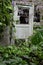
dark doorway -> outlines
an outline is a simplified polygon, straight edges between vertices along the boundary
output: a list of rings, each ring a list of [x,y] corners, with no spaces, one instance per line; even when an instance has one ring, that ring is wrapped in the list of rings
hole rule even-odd
[[[29,22],[29,9],[23,8],[19,8],[18,12],[18,16],[20,16],[20,24],[28,24]]]

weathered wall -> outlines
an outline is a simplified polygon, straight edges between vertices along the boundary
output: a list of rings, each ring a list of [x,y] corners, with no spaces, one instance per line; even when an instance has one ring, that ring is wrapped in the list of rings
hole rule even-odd
[[[16,34],[15,35],[17,39],[25,39],[27,38],[33,34],[33,18],[34,18],[34,4],[33,3],[29,3],[29,5],[28,6],[26,6],[29,9],[29,24],[28,25],[25,25],[25,24],[18,24],[14,26],[16,27]],[[15,11],[14,11],[14,21],[16,21],[17,18],[18,16],[18,6],[17,5],[14,8]],[[23,5],[23,3],[26,5],[28,4],[27,2],[26,4],[23,2],[23,3],[19,2],[19,4],[22,4]],[[18,2],[16,2],[16,5]],[[31,4],[31,6],[30,5]],[[16,13],[16,14],[15,14]]]
[[[9,27],[5,27],[4,31],[3,32],[3,36],[1,40],[0,38],[0,45],[9,45],[10,41],[9,37],[10,39],[9,31]]]
[[[35,6],[36,4],[37,6],[37,10],[39,7],[40,13],[40,23],[43,24],[43,18],[42,20],[43,12],[43,0],[14,0],[17,1],[21,2],[19,1],[29,2],[33,2]]]

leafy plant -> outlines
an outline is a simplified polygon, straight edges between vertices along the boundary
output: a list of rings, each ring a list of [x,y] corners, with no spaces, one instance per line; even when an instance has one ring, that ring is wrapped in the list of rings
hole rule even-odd
[[[10,24],[10,20],[11,16],[10,14],[12,11],[12,9],[11,0],[6,0],[8,1],[4,0],[0,0],[0,36],[3,31],[5,26],[8,26]]]
[[[31,39],[31,43],[37,45],[35,44],[39,44],[43,39],[42,35],[43,33],[37,32],[37,33],[33,35]]]
[[[41,65],[43,60],[43,42],[40,42],[39,44],[33,44],[31,43],[31,46],[29,42],[26,43],[22,43],[20,46],[14,45],[14,46],[7,46],[7,47],[2,47],[0,46],[0,63],[3,63],[4,62],[4,64],[6,64],[6,65],[39,65],[40,64]],[[3,59],[1,60],[1,59]],[[28,43],[28,44],[27,43]],[[27,45],[26,45],[27,44]],[[29,45],[30,45],[30,46]]]
[[[38,33],[33,34],[33,36],[29,38],[30,39],[26,42],[23,40],[16,40],[16,41],[15,45],[11,46],[8,46],[4,47],[0,46],[0,64],[5,65],[43,65],[43,34],[42,30],[40,31],[36,32]],[[37,41],[37,39],[38,39],[38,40]],[[17,44],[17,45],[16,46],[16,44]]]

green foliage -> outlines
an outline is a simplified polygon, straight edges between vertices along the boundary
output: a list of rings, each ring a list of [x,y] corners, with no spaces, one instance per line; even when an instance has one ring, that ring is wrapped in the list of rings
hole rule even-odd
[[[0,46],[0,64],[2,64],[3,65],[4,64],[4,65],[43,65],[43,40],[42,40],[43,35],[42,32],[37,32],[35,35],[35,36],[33,35],[33,39],[32,38],[28,42],[24,42],[24,39],[22,43],[22,39],[21,42],[19,41],[20,42],[20,45],[14,45],[14,46],[6,46],[6,47],[2,47]],[[41,40],[40,41],[37,41],[37,37],[38,37],[38,40],[41,38]],[[34,41],[34,38],[36,38],[36,40]],[[39,33],[41,36],[39,36]],[[37,36],[38,33],[38,36]],[[34,42],[32,43],[32,42]],[[17,41],[17,40],[16,40]],[[31,42],[30,42],[31,41]],[[35,41],[36,41],[36,42]],[[16,43],[17,43],[17,42]],[[37,43],[36,42],[37,42]]]
[[[0,0],[0,37],[2,32],[3,32],[5,26],[8,26],[10,23],[11,14],[9,14],[13,11],[12,10],[11,0],[6,0],[8,1],[4,0]]]
[[[35,23],[33,27],[34,30],[41,29],[43,29],[43,25],[38,25]]]
[[[43,48],[39,45],[35,45],[37,46],[33,45],[29,47],[22,46],[20,47],[13,46],[1,47],[0,45],[0,65],[2,62],[2,65],[3,65],[3,62],[5,65],[9,64],[7,65],[34,65],[32,64],[36,65],[40,65],[39,64],[43,59],[43,49],[42,51]],[[29,44],[28,43],[28,45],[29,45]],[[41,43],[41,45],[42,45],[42,44]],[[24,59],[25,58],[27,59]],[[28,61],[27,62],[27,60],[28,60]]]
[[[36,32],[38,33],[33,34],[32,38],[31,36],[30,39],[26,42],[23,40],[16,40],[16,41],[15,45],[11,46],[8,46],[4,47],[0,46],[0,65],[43,65],[43,32],[41,31]],[[38,40],[37,41],[37,39],[38,39]],[[16,44],[17,44],[17,45],[16,46]]]
[[[31,39],[31,43],[37,45],[35,44],[39,44],[43,39],[42,35],[43,33],[37,32],[37,33],[33,35]]]
[[[10,12],[11,9],[12,11],[11,1],[9,0],[5,1],[7,0],[1,0],[0,5],[0,10],[1,8],[0,15],[0,22],[2,22],[4,24],[9,25],[10,19],[10,15],[11,17]]]

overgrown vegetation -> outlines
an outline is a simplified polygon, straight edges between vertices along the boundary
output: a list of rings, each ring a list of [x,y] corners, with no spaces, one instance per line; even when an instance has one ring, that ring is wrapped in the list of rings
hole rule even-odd
[[[0,0],[0,38],[1,38],[3,30],[4,30],[5,26],[8,26],[10,23],[11,18],[11,14],[9,14],[13,11],[12,10],[11,0],[6,0],[8,1],[4,0]]]
[[[43,65],[43,32],[41,31],[39,32],[38,32],[35,34],[30,38],[29,37],[29,41],[27,42],[24,41],[22,42],[17,43],[20,45],[16,45],[16,44],[13,46],[1,47],[0,45],[0,65]],[[40,39],[40,40],[39,41],[39,39]]]
[[[29,38],[27,42],[24,41],[26,40],[17,40],[15,41],[15,45],[11,46],[5,46],[7,47],[0,46],[0,65],[43,65],[43,30],[38,30],[40,29],[43,29],[43,28],[42,28],[43,26],[41,28],[39,25],[39,27],[35,26],[37,27],[34,27],[35,31],[33,35]],[[0,0],[0,38],[5,27],[6,25],[7,27],[10,23],[11,14],[10,14],[12,10],[11,1],[12,0],[6,0],[8,1],[4,0]],[[12,25],[9,27],[11,27],[10,34],[12,34],[11,29],[12,31]],[[11,24],[12,24],[12,23],[11,22]]]

